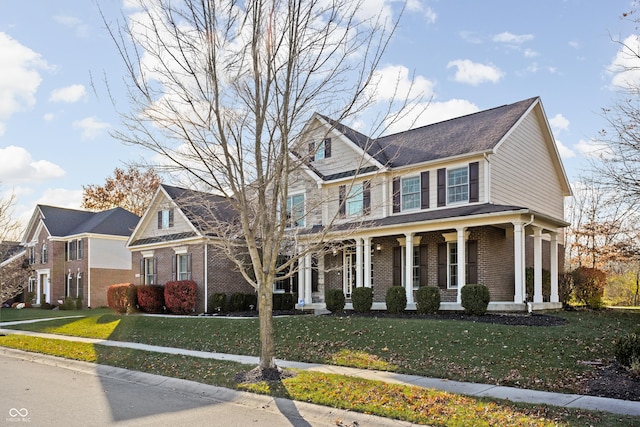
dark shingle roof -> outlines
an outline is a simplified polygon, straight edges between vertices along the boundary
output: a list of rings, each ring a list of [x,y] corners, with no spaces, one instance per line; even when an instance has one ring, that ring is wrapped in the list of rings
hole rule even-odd
[[[93,212],[62,208],[44,205],[38,205],[43,217],[42,219],[51,236],[60,237],[88,233],[122,236],[129,236],[135,227],[139,220],[138,216],[122,208],[115,208],[100,212]]]
[[[493,149],[502,139],[523,115],[540,98],[534,97],[525,100],[463,116],[379,138],[374,140],[340,123],[321,115],[323,119],[383,165],[390,167],[398,167],[467,154],[484,152]]]
[[[190,222],[200,231],[207,232],[215,228],[215,224],[219,222],[228,223],[234,223],[238,215],[229,200],[223,196],[161,184],[163,188],[180,209],[187,217]]]
[[[178,233],[167,235],[157,236],[144,238],[136,240],[128,246],[134,246],[151,244],[165,242],[175,241],[198,236],[195,232],[184,232],[182,233]]]

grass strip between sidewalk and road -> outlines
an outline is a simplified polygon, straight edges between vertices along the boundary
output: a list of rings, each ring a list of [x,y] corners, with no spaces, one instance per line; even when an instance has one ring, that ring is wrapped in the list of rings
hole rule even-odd
[[[298,372],[297,376],[276,382],[249,384],[239,384],[233,379],[236,373],[250,370],[253,366],[230,362],[105,346],[101,345],[20,335],[0,336],[0,346],[62,357],[195,381],[207,384],[281,397],[423,424],[452,427],[475,426],[594,426],[612,427],[638,425],[640,418],[635,417],[539,405],[520,404],[501,400],[469,397],[412,386],[397,385],[340,375],[305,371]]]

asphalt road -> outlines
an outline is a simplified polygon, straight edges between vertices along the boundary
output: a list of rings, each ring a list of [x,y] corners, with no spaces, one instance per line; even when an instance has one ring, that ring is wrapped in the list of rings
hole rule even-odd
[[[3,350],[0,354],[0,425],[25,426],[183,426],[257,426],[261,427],[284,426],[306,427],[311,426],[406,426],[406,423],[282,399],[276,399],[154,375],[80,362],[66,361],[61,359],[8,350]]]

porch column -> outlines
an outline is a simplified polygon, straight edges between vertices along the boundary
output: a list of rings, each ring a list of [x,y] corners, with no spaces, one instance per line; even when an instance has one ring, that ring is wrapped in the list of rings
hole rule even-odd
[[[466,227],[456,227],[457,233],[457,299],[457,303],[460,304],[461,302],[461,292],[462,288],[466,283],[466,270],[465,235]]]
[[[524,300],[524,295],[523,291],[524,287],[524,232],[523,222],[513,222],[514,232],[514,303],[522,303]]]
[[[305,294],[305,303],[310,305],[313,301],[312,300],[312,263],[311,254],[307,253],[304,258],[305,268],[305,278],[304,282]]]
[[[550,263],[551,289],[550,302],[559,302],[558,283],[558,263],[559,259],[558,246],[558,232],[550,232]]]
[[[533,227],[534,233],[533,232],[534,240],[534,293],[533,300],[535,303],[539,303],[543,302],[542,283],[542,227]]]
[[[363,242],[361,238],[356,238],[356,287],[363,287]]]
[[[305,258],[301,256],[298,260],[297,272],[298,280],[298,302],[303,300],[307,303],[305,292]],[[300,253],[300,248],[299,251]]]
[[[407,302],[406,304],[413,303],[413,243],[414,233],[406,233],[405,235],[406,239],[405,244],[405,287]]]
[[[364,240],[364,287],[371,287],[371,237],[365,237]]]

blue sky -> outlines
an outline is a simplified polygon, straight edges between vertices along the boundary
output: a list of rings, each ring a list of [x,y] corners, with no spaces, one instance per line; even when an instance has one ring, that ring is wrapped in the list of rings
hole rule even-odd
[[[620,56],[620,46],[611,40],[634,36],[635,26],[619,17],[631,7],[631,1],[553,0],[410,0],[380,68],[380,77],[396,80],[398,74],[415,75],[417,87],[434,99],[419,123],[424,124],[540,95],[570,179],[574,183],[588,164],[589,157],[598,146],[593,141],[606,124],[599,111],[615,101],[614,79],[620,76],[610,70]],[[0,196],[14,191],[17,197],[15,212],[20,218],[28,218],[37,203],[74,208],[80,208],[82,185],[102,184],[115,168],[144,155],[138,148],[124,145],[109,135],[121,125],[108,91],[121,109],[128,103],[122,85],[123,67],[113,43],[104,27],[96,2],[75,0],[28,0],[0,2]],[[130,12],[122,0],[100,0],[98,4],[110,22]],[[397,14],[399,2],[386,0],[368,0],[364,6],[373,9],[386,8],[392,14]]]

